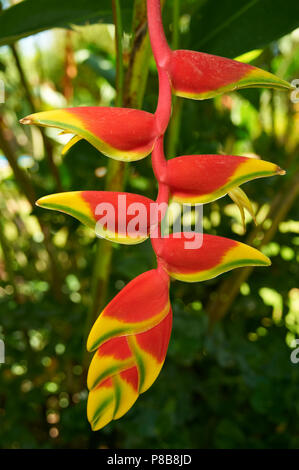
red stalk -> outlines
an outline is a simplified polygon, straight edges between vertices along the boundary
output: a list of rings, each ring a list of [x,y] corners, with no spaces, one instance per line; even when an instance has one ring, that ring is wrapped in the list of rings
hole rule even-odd
[[[170,79],[167,71],[166,71],[158,65],[159,85],[159,94],[157,106],[155,113],[155,116],[157,129],[160,135],[164,134],[168,126],[171,114],[171,102],[172,96]]]
[[[168,203],[169,195],[169,189],[168,185],[160,183],[159,182],[159,186],[158,195],[156,201],[157,204]]]
[[[171,55],[171,49],[170,49],[165,36],[162,19],[160,0],[147,0],[147,6],[148,26],[151,45],[158,71],[159,79],[159,95],[157,107],[155,114],[157,126],[157,129],[160,134],[164,134],[168,125],[171,113],[171,85],[169,76],[166,67]]]
[[[147,0],[147,6],[148,26],[151,45],[157,67],[159,80],[159,93],[157,107],[155,113],[156,125],[159,136],[156,141],[152,153],[152,164],[154,173],[158,181],[159,186],[159,190],[156,202],[158,204],[168,203],[169,197],[169,186],[165,184],[167,173],[167,163],[164,152],[164,135],[169,123],[171,112],[172,94],[170,78],[167,69],[167,65],[171,55],[171,50],[168,45],[165,35],[163,26],[160,0]],[[161,235],[161,227],[159,223],[155,231],[155,235]],[[161,214],[160,222],[165,215],[164,210]],[[160,265],[157,256],[158,264],[158,269],[164,270]],[[155,244],[152,240],[152,245],[155,252]]]
[[[162,134],[156,141],[155,145],[152,152],[152,163],[153,169],[155,176],[159,183],[165,183],[166,179],[167,171],[167,163],[164,152],[164,137]]]
[[[165,36],[162,20],[162,17],[160,0],[147,0],[147,8],[148,26],[151,45],[155,60],[158,67],[163,67],[169,59],[171,52]]]

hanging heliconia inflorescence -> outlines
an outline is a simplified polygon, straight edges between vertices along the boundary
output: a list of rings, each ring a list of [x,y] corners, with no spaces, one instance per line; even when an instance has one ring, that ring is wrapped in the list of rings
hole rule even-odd
[[[97,224],[97,233],[109,240],[127,244],[140,243],[150,236],[157,260],[157,268],[142,274],[130,282],[102,311],[90,332],[87,347],[94,355],[88,372],[88,417],[93,430],[98,430],[110,422],[123,416],[132,406],[140,394],[146,391],[157,378],[165,359],[172,327],[172,313],[169,295],[170,277],[187,282],[195,282],[210,279],[238,266],[270,266],[270,260],[258,250],[239,242],[216,236],[204,234],[201,248],[188,249],[185,242],[190,239],[190,234],[184,232],[163,237],[159,229],[162,216],[152,224],[149,216],[152,200],[135,194],[99,191],[75,191],[45,196],[37,202],[39,206],[64,212],[75,217],[84,224],[94,229]],[[227,155],[196,155],[182,156],[166,161],[162,142],[171,117],[171,95],[200,100],[210,98],[222,93],[247,87],[270,87],[287,90],[292,89],[288,83],[269,73],[255,67],[232,60],[203,53],[184,50],[172,51],[168,46],[163,29],[160,0],[147,0],[147,10],[150,39],[159,77],[159,94],[157,107],[154,114],[135,109],[100,107],[81,107],[49,111],[29,115],[20,121],[24,124],[34,124],[59,128],[74,135],[63,151],[64,152],[81,139],[85,139],[101,152],[111,158],[128,162],[141,159],[152,153],[152,165],[159,187],[157,203],[168,203],[170,198],[178,203],[205,204],[229,194],[239,207],[243,218],[245,208],[254,216],[250,202],[239,186],[252,179],[285,173],[278,165],[258,159]],[[137,235],[129,227],[135,216],[126,209],[132,204],[142,204],[147,222]],[[114,209],[113,214],[100,221],[98,207],[103,203]]]

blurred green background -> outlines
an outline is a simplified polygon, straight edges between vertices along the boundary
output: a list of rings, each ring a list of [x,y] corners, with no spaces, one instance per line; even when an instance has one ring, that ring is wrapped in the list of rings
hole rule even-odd
[[[61,149],[68,139],[53,128],[45,130],[19,125],[18,120],[33,111],[80,105],[114,105],[116,98],[116,58],[111,1],[27,0],[20,2],[2,1],[3,11],[0,15],[0,80],[4,81],[5,101],[0,106],[0,337],[5,341],[6,361],[0,367],[0,448],[299,448],[299,364],[291,363],[292,341],[299,336],[299,247],[298,194],[299,104],[291,101],[289,95],[270,90],[248,90],[201,102],[174,99],[172,120],[166,136],[167,157],[196,153],[226,153],[260,157],[278,164],[287,171],[286,176],[257,180],[243,186],[257,213],[257,228],[248,215],[246,236],[236,207],[227,196],[204,207],[204,231],[228,237],[255,245],[272,259],[271,268],[240,269],[204,283],[190,284],[175,281],[171,285],[174,326],[166,362],[158,379],[148,392],[141,396],[129,413],[97,433],[92,433],[86,418],[86,373],[90,356],[85,353],[85,338],[95,316],[95,307],[109,300],[135,276],[156,265],[149,241],[133,247],[111,244],[111,269],[106,269],[101,299],[94,299],[92,281],[110,248],[96,240],[94,233],[70,217],[34,207],[34,199],[58,191],[105,189],[109,183],[109,160],[84,141],[78,143],[62,158]],[[297,1],[259,0],[225,0],[217,5],[211,0],[166,0],[164,11],[164,23],[169,42],[175,47],[194,49],[247,61],[290,81],[299,77],[299,7]],[[123,25],[124,105],[154,111],[157,99],[157,76],[147,35],[144,0],[122,0],[121,4]],[[127,190],[156,198],[157,188],[149,158],[115,169],[117,182]]]

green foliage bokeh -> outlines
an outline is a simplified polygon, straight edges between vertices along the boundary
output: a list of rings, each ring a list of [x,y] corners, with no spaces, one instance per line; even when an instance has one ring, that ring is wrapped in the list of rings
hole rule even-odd
[[[261,248],[272,260],[272,267],[255,269],[241,288],[226,316],[211,329],[207,307],[223,280],[231,277],[230,273],[205,283],[191,284],[176,282],[171,284],[174,325],[166,362],[156,383],[141,397],[125,417],[92,434],[86,416],[87,398],[84,337],[91,292],[91,280],[96,247],[95,235],[70,217],[36,208],[32,214],[0,147],[0,170],[1,214],[5,237],[12,252],[14,279],[22,300],[16,301],[6,269],[3,248],[0,252],[0,339],[5,339],[6,361],[0,367],[0,448],[299,448],[299,404],[298,399],[299,365],[290,361],[292,340],[299,337],[299,249],[298,195],[294,200],[271,240]],[[287,176],[254,181],[243,186],[261,219],[279,194],[278,204],[284,204],[298,168],[298,105],[290,102],[289,96],[267,90],[248,90],[203,102],[181,101],[181,122],[175,154],[212,153],[253,154],[287,168]],[[273,72],[290,81],[299,76],[298,31],[292,32],[298,22],[298,3],[288,2],[271,2],[272,9],[252,11],[237,24],[230,23],[218,34],[220,21],[224,14],[233,16],[233,2],[223,2],[224,6],[213,16],[213,2],[181,1],[180,42],[182,46],[234,57],[251,49],[262,49],[252,64]],[[73,95],[68,105],[113,105],[115,96],[115,59],[112,25],[77,26],[71,33],[71,46],[77,71],[72,80]],[[55,183],[49,172],[39,131],[20,127],[17,120],[30,112],[9,47],[4,45],[0,50],[0,77],[5,83],[6,101],[1,107],[1,114],[14,137],[12,144],[18,157],[30,156],[25,172],[34,182],[39,197],[56,191]],[[65,106],[64,85],[66,31],[57,29],[19,41],[19,52],[32,92],[42,109]],[[53,144],[64,191],[103,189],[108,159],[85,142],[79,142],[61,159],[61,141],[56,130],[49,130],[48,135]],[[112,298],[122,287],[139,274],[156,266],[151,246],[148,241],[138,246],[113,246],[113,258],[108,297]],[[204,207],[204,228],[206,232],[245,241],[237,209],[227,197]],[[155,198],[157,189],[149,158],[127,166],[126,190]],[[49,228],[62,279],[62,295],[56,299],[51,288],[48,257],[37,218]],[[151,111],[155,110],[157,95],[157,77],[154,65],[151,61],[143,109]],[[172,1],[165,8],[165,25],[170,41],[173,33]],[[265,219],[262,232],[255,237],[256,247],[271,226],[271,219]],[[256,43],[249,38],[250,25],[255,26]],[[238,8],[246,10],[247,1],[238,2]],[[252,220],[247,217],[247,232],[252,230]],[[240,23],[248,31],[239,36]],[[205,29],[196,27],[195,19],[205,25]],[[61,0],[66,14],[69,3]],[[286,8],[293,12],[287,22]],[[45,28],[32,25],[33,32]],[[206,39],[195,37],[207,33]]]

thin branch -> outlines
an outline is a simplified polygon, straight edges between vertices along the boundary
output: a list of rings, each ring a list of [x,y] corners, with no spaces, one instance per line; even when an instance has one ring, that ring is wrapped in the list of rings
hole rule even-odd
[[[20,58],[15,45],[13,44],[10,46],[15,62],[24,91],[27,100],[30,106],[31,112],[36,113],[37,111],[31,91],[25,74],[21,63]],[[62,186],[60,177],[59,172],[54,160],[53,155],[53,150],[51,142],[45,133],[43,129],[40,129],[46,154],[47,156],[49,167],[57,186],[58,191],[62,191]]]
[[[123,56],[123,49],[122,44],[123,36],[122,21],[120,4],[120,0],[112,0],[112,5],[113,13],[115,28],[115,36],[116,58],[116,91],[117,93],[115,103],[116,106],[122,106],[123,100],[123,89],[124,79]]]

